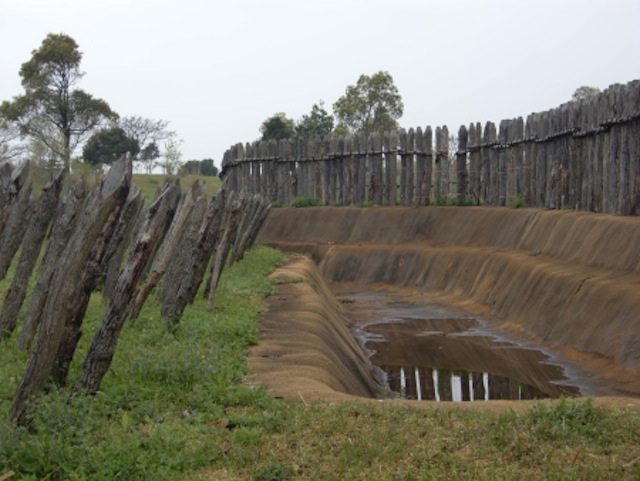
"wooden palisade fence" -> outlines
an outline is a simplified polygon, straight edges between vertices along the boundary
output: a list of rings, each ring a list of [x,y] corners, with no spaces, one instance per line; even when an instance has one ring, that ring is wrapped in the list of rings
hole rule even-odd
[[[97,391],[114,355],[119,334],[126,320],[135,318],[155,286],[168,329],[175,329],[185,307],[193,301],[209,269],[205,295],[211,304],[223,267],[243,257],[244,251],[254,242],[270,207],[260,196],[238,197],[224,185],[209,199],[199,181],[183,194],[176,179],[161,189],[152,205],[144,211],[141,191],[131,185],[131,160],[123,159],[114,164],[104,178],[90,191],[82,180],[69,187],[64,197],[60,197],[65,176],[63,172],[47,185],[37,200],[32,196],[28,163],[14,167],[4,163],[0,168],[0,264],[3,278],[21,244],[22,250],[14,275],[0,310],[0,339],[8,339],[19,326],[18,347],[32,350],[8,416],[21,424],[25,422],[29,400],[43,390],[51,382],[66,386],[69,365],[75,353],[90,296],[100,281],[104,282],[103,294],[108,302],[105,316],[92,341],[73,389],[91,393]],[[50,233],[23,321],[18,323],[20,309],[27,296],[28,281],[34,270],[48,229]],[[166,286],[161,283],[166,272],[171,276]],[[120,269],[127,249],[129,253],[124,266]]]
[[[446,127],[404,130],[379,134],[271,141],[261,141],[235,145],[224,154],[221,174],[227,178],[232,191],[259,194],[277,204],[288,205],[297,197],[315,198],[325,204],[358,205],[366,202],[387,205],[424,205],[441,202],[444,160],[454,156],[457,188],[454,203],[475,205],[508,206],[517,202],[524,206],[553,209],[564,208],[624,215],[640,215],[640,79],[624,85],[615,84],[600,94],[578,101],[572,101],[554,109],[520,118],[485,124],[475,123],[459,129],[457,152],[449,153],[449,133]]]

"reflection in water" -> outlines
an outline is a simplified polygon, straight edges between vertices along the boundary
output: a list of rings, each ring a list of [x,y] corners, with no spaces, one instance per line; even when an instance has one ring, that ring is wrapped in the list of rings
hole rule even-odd
[[[564,367],[556,363],[546,354],[535,348],[511,341],[503,335],[490,329],[487,321],[469,316],[443,306],[402,301],[383,292],[340,291],[349,301],[344,303],[345,312],[357,325],[356,334],[374,364],[386,372],[389,388],[404,398],[422,400],[457,401],[537,399],[580,395],[580,387],[568,378]]]
[[[453,401],[506,400],[542,399],[550,396],[532,386],[501,376],[484,373],[415,367],[399,366],[380,366],[386,374],[389,388],[404,399],[447,401]]]

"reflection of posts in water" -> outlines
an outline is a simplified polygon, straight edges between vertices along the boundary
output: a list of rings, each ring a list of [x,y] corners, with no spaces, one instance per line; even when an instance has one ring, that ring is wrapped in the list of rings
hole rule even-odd
[[[463,371],[457,372],[409,366],[383,366],[384,370],[387,374],[387,382],[390,390],[397,393],[404,399],[447,401],[467,401],[496,400],[508,399],[513,400],[545,398],[549,396],[536,388],[502,376],[494,376],[484,373]]]

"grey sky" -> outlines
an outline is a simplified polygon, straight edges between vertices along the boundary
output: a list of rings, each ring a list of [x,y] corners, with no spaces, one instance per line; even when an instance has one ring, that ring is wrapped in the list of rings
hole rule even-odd
[[[310,111],[312,104],[324,99],[327,110],[360,75],[385,70],[392,75],[405,104],[405,112],[399,123],[405,128],[446,125],[453,131],[472,122],[498,121],[552,108],[568,100],[577,86],[588,85],[602,88],[640,78],[640,0],[439,0],[224,0],[0,0],[0,100],[8,100],[22,92],[18,70],[49,33],[65,33],[75,38],[83,54],[82,68],[86,75],[78,86],[107,102],[122,116],[134,115],[167,121],[183,140],[183,160],[212,157],[219,166],[223,152],[233,143],[257,140],[262,121],[279,111],[296,120]]]

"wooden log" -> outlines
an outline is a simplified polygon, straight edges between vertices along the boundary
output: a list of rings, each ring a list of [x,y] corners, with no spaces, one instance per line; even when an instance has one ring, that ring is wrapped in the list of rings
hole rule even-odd
[[[484,158],[483,163],[487,172],[487,201],[488,205],[498,205],[498,172],[497,151],[493,146],[497,140],[496,125],[492,122],[488,122],[485,124],[484,135],[484,142],[486,147],[483,150]]]
[[[426,188],[426,165],[425,144],[424,146],[425,138],[421,127],[417,127],[415,135],[415,152],[416,150],[415,161],[416,169],[415,173],[416,177],[415,182],[415,199],[416,205],[421,206],[426,205],[426,198],[425,194]]]
[[[254,196],[250,210],[245,222],[239,227],[237,236],[233,247],[232,254],[229,259],[229,264],[242,260],[246,251],[251,248],[256,239],[269,211],[269,205],[264,202],[260,197]]]
[[[469,152],[468,156],[469,160],[469,198],[471,205],[478,206],[480,203],[480,142],[481,128],[479,123],[475,124],[471,123],[468,130],[468,144],[467,149]]]
[[[525,183],[524,160],[524,121],[522,117],[518,117],[513,124],[513,131],[511,136],[512,142],[516,143],[513,147],[514,151],[515,185],[515,197],[524,201]]]
[[[400,161],[400,173],[399,182],[400,186],[399,190],[400,196],[400,203],[404,206],[408,205],[408,177],[407,154],[406,155],[407,147],[407,132],[402,128],[399,133]]]
[[[227,186],[223,185],[208,203],[206,213],[195,243],[190,252],[185,264],[181,266],[182,276],[176,278],[170,294],[159,299],[161,303],[161,315],[170,327],[175,327],[178,323],[186,306],[194,300],[201,284],[206,270],[209,265],[209,260],[221,234],[221,227],[226,217],[226,211],[230,209],[233,198],[231,194],[227,192]]]
[[[170,281],[164,284],[164,291],[175,288],[175,280],[183,275],[182,269],[193,246],[194,240],[201,227],[206,208],[206,193],[204,184],[196,180],[181,200],[168,231],[153,262],[150,270],[145,280],[138,288],[135,294],[130,315],[131,320],[137,319],[142,308],[151,292],[163,278],[170,268]]]
[[[14,169],[9,166],[4,168],[0,172],[2,174],[1,181],[2,188],[0,190],[2,193],[2,210],[0,213],[0,248],[4,245],[7,234],[7,230],[11,213],[17,201],[19,195],[23,188],[30,180],[30,163],[26,162],[17,165]]]
[[[407,205],[413,205],[415,201],[415,132],[413,128],[410,128],[407,132],[406,150],[405,154],[406,158],[406,183],[407,181],[406,189]]]
[[[11,182],[13,167],[10,162],[3,162],[0,166],[0,214],[3,213],[8,201],[9,195],[9,190]],[[4,215],[0,215],[0,236],[4,228]]]
[[[166,227],[171,221],[176,210],[179,197],[179,190],[171,187],[177,185],[172,183],[168,185],[165,191],[155,201],[148,211],[147,216],[130,253],[126,264],[119,278],[116,290],[101,324],[94,336],[82,366],[80,375],[74,386],[74,390],[95,393],[99,388],[100,384],[110,365],[114,355],[120,333],[128,314],[137,285]]]
[[[433,172],[433,163],[434,159],[433,150],[433,133],[431,127],[427,126],[424,132],[425,169],[423,174],[424,196],[424,205],[430,205],[431,203],[433,188],[432,190],[433,178],[432,180]]]
[[[86,204],[70,239],[58,261],[52,278],[35,345],[31,353],[24,373],[19,384],[9,412],[9,418],[22,425],[27,421],[25,416],[29,401],[43,389],[49,380],[62,335],[65,321],[69,307],[73,304],[73,296],[75,292],[75,283],[78,278],[96,239],[113,211],[123,204],[126,200],[130,185],[132,168],[130,159],[123,159],[112,166],[103,182],[96,186]]]
[[[230,266],[240,259],[240,246],[242,237],[244,236],[258,210],[261,203],[261,199],[255,196],[251,198],[243,198],[242,207],[239,213],[237,222],[236,231],[233,241],[230,245],[229,254],[226,259],[226,264]]]
[[[129,247],[136,233],[141,215],[144,208],[144,198],[137,187],[132,186],[123,212],[120,217],[118,228],[115,235],[111,239],[109,247],[110,252],[108,256],[106,271],[104,275],[103,296],[104,301],[112,298],[125,254]]]
[[[82,179],[73,185],[63,200],[55,219],[50,236],[40,267],[39,275],[32,292],[17,343],[18,348],[22,350],[29,349],[36,334],[47,298],[48,293],[55,287],[51,285],[58,261],[69,241],[79,217],[86,195],[86,185]]]
[[[233,245],[237,231],[240,216],[245,208],[247,203],[246,199],[241,199],[230,210],[227,216],[222,235],[216,248],[206,288],[207,306],[208,310],[212,309],[216,291],[223,269],[225,265],[232,245]]]
[[[469,192],[468,191],[467,151],[468,141],[468,132],[466,127],[462,125],[459,130],[458,135],[458,150],[456,154],[456,158],[457,182],[458,186],[457,199],[458,205],[465,205],[468,201]]]
[[[64,329],[51,373],[52,380],[59,386],[66,386],[68,371],[82,333],[81,328],[92,293],[95,289],[108,262],[110,257],[117,250],[117,244],[123,241],[124,233],[127,229],[124,225],[123,216],[129,209],[137,207],[138,202],[137,198],[143,198],[140,189],[133,189],[134,196],[129,195],[125,204],[112,212],[95,243],[83,268],[75,288],[75,292],[73,296],[73,304],[68,310],[64,325]]]
[[[445,203],[446,199],[446,194],[443,187],[443,164],[446,164],[447,160],[448,152],[447,142],[448,132],[445,132],[445,128],[437,127],[435,136],[436,138],[436,144],[434,182],[434,196],[436,205],[441,205]]]
[[[382,135],[378,132],[373,132],[369,138],[369,150],[371,153],[371,162],[370,199],[374,204],[381,205],[383,201],[384,182],[383,177],[382,141]]]
[[[497,179],[498,183],[498,192],[497,205],[501,206],[505,206],[507,202],[507,171],[508,167],[507,154],[507,150],[505,147],[508,142],[508,136],[509,120],[502,120],[499,125],[499,131],[498,135],[500,147],[497,151],[497,158],[498,166],[497,164],[498,175]]]
[[[523,198],[526,206],[534,206],[536,195],[535,187],[536,171],[536,166],[534,161],[536,144],[533,140],[534,134],[533,113],[527,117],[524,129],[524,135],[527,140],[524,145],[523,160],[524,182],[524,191]]]
[[[6,226],[2,233],[2,243],[0,246],[0,280],[5,278],[10,265],[21,244],[34,211],[35,207],[35,199],[32,194],[32,180],[28,173],[28,161],[25,168],[20,172],[26,172],[27,176],[23,182],[19,179],[12,180],[12,193],[15,197],[15,202],[11,202],[5,210],[8,211],[8,217],[6,222]]]
[[[20,309],[23,303],[27,293],[29,279],[37,262],[45,236],[58,205],[64,179],[67,171],[63,170],[43,188],[36,207],[36,211],[31,220],[24,238],[20,255],[11,284],[4,299],[0,316],[0,339],[9,337],[16,327]]]

